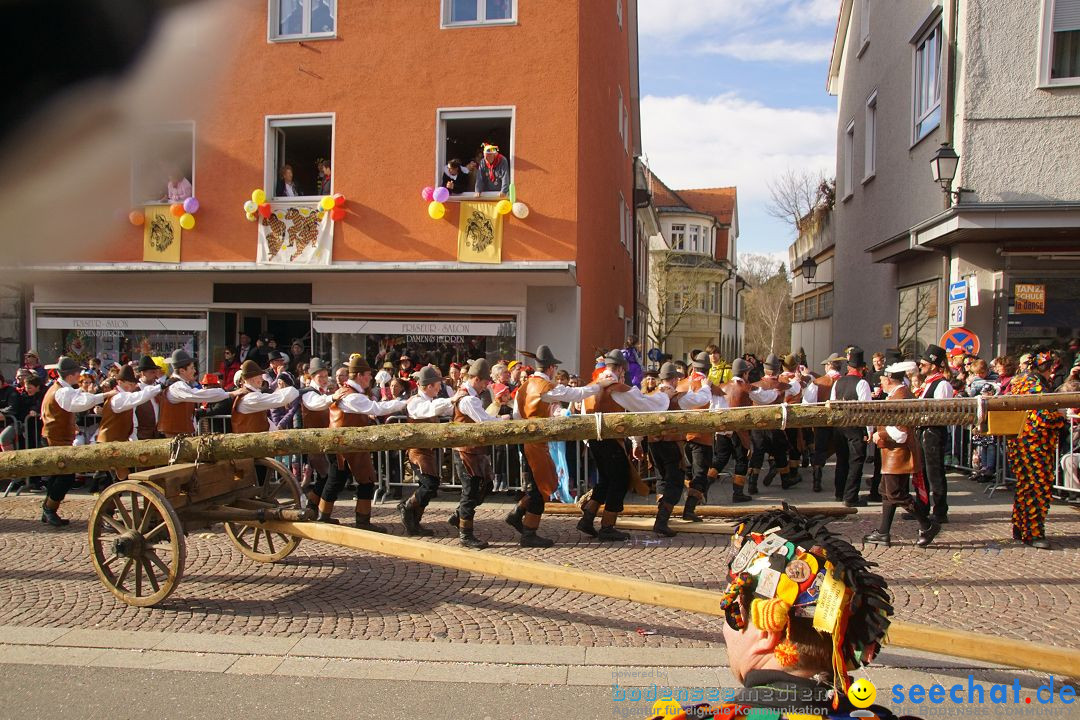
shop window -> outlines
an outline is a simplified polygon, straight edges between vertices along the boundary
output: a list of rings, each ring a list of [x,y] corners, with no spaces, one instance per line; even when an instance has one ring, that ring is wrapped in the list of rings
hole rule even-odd
[[[277,201],[292,199],[313,200],[334,191],[325,181],[321,165],[330,161],[333,153],[334,119],[332,115],[319,116],[300,116],[268,119],[267,134],[267,161],[265,186],[268,196]],[[334,174],[331,169],[331,183]]]
[[[166,124],[148,128],[139,133],[133,153],[132,174],[132,201],[135,206],[176,202],[180,202],[194,195],[194,123],[184,122]]]
[[[105,367],[114,362],[123,364],[145,355],[167,357],[176,349],[184,349],[195,358],[201,371],[206,366],[207,317],[205,312],[185,313],[163,310],[152,315],[131,311],[88,311],[82,307],[70,310],[39,310],[35,318],[35,347],[44,359],[67,355],[85,366],[91,358],[100,359]]]
[[[919,357],[929,344],[937,343],[940,335],[938,328],[939,297],[939,283],[937,280],[900,289],[899,296],[898,346],[905,357]]]
[[[270,0],[270,39],[275,40],[290,40],[335,37],[337,4],[336,0]]]
[[[1040,75],[1042,85],[1057,84],[1080,84],[1080,0],[1044,0],[1043,53]]]
[[[499,24],[512,24],[516,22],[517,0],[442,0],[442,23],[444,27]]]
[[[478,108],[466,110],[441,110],[438,114],[437,133],[437,144],[439,155],[437,161],[436,182],[440,183],[447,163],[457,159],[464,168],[469,170],[466,187],[458,188],[456,182],[451,197],[466,192],[471,193],[475,185],[475,173],[483,171],[484,162],[482,148],[483,144],[494,144],[510,165],[510,182],[513,182],[513,149],[512,145],[514,113],[512,108]],[[498,193],[484,193],[493,197]]]
[[[916,42],[914,64],[914,95],[913,99],[914,115],[913,142],[917,142],[926,136],[940,125],[941,110],[940,77],[942,37],[942,27],[940,20]]]

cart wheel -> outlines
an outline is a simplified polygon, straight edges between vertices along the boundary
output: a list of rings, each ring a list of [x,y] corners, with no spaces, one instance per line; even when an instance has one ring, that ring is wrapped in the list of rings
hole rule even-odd
[[[226,533],[237,549],[247,557],[258,562],[269,563],[283,559],[292,553],[300,543],[300,539],[290,535],[268,531],[245,523],[225,522]],[[287,467],[273,459],[261,458],[255,460],[255,466],[267,468],[262,482],[258,483],[259,491],[255,499],[269,503],[274,503],[283,508],[300,508],[301,500],[301,493],[299,485]]]
[[[181,521],[170,502],[154,487],[132,481],[123,481],[110,486],[101,494],[91,513],[89,525],[89,540],[93,565],[101,581],[117,598],[130,605],[142,607],[155,605],[168,597],[181,580],[186,556],[186,545]]]

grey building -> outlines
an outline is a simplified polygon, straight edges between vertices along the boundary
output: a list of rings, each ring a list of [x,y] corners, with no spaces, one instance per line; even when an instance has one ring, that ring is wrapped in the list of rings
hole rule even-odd
[[[831,274],[834,285],[833,338],[838,345],[857,344],[869,350],[898,345],[910,356],[939,341],[950,326],[962,326],[980,339],[982,357],[1021,352],[1038,344],[1062,347],[1080,324],[1080,0],[843,0],[828,76],[828,91],[838,97],[836,203],[831,220],[835,243]],[[930,168],[935,157],[944,161],[942,185],[935,181]],[[951,152],[959,156],[954,179],[949,183]]]

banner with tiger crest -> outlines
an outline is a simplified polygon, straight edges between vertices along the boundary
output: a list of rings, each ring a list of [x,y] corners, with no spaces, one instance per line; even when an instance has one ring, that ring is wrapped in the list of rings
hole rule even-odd
[[[146,206],[144,214],[144,262],[179,263],[181,259],[180,255],[181,243],[181,228],[179,222],[179,218],[171,214],[169,206]]]
[[[258,217],[258,238],[257,263],[290,266],[314,265],[329,266],[332,260],[333,222],[327,212],[312,207],[284,204],[273,204],[269,217]]]
[[[460,215],[457,258],[460,262],[501,264],[502,218],[496,210],[496,202],[461,202],[460,207]]]

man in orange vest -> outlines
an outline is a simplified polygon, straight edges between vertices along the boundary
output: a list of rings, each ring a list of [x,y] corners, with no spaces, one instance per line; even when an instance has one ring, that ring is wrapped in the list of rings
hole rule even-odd
[[[172,353],[169,361],[174,373],[165,383],[165,391],[159,402],[158,431],[167,438],[183,434],[193,434],[195,430],[194,416],[197,406],[203,403],[215,403],[229,398],[231,394],[220,388],[206,388],[198,389],[191,387],[197,376],[197,369],[193,359],[185,350],[179,349]]]
[[[243,384],[237,390],[233,401],[231,413],[232,433],[246,433],[267,432],[269,428],[268,410],[289,405],[298,398],[299,392],[294,386],[287,385],[272,392],[263,392],[262,387],[263,369],[253,360],[247,360],[242,363],[240,372]]]
[[[320,358],[314,357],[309,361],[307,385],[300,390],[302,423],[305,429],[320,429],[329,428],[329,408],[333,400],[332,394],[328,392],[330,382],[328,369]],[[310,453],[305,457],[314,477],[312,483],[305,489],[309,507],[317,511],[320,498],[328,477],[328,459],[326,453]]]
[[[121,368],[117,381],[117,389],[105,394],[106,400],[102,406],[102,418],[97,437],[97,442],[123,442],[137,438],[135,424],[135,415],[139,407],[150,403],[161,392],[162,387],[156,383],[140,389],[139,383],[132,366],[126,365]],[[125,480],[129,474],[129,468],[114,468],[113,472],[118,480]]]
[[[407,535],[429,537],[433,535],[433,531],[420,525],[421,518],[429,502],[437,496],[442,473],[435,448],[409,448],[407,455],[418,484],[417,490],[397,506]],[[427,364],[418,372],[418,394],[408,399],[406,409],[410,423],[438,423],[440,418],[450,416],[453,411],[453,398],[438,397],[443,388],[444,380],[438,368]]]
[[[521,534],[519,544],[523,547],[545,548],[554,545],[553,541],[537,534],[546,501],[558,487],[558,475],[547,443],[525,443],[523,447],[532,477],[526,481],[526,494],[506,517],[506,522]],[[551,404],[580,402],[599,393],[602,389],[617,382],[614,376],[605,373],[596,383],[581,387],[554,384],[553,378],[561,361],[555,357],[549,346],[540,344],[536,352],[537,371],[525,380],[516,393],[516,416],[527,419],[551,417]]]
[[[836,457],[835,477],[847,477],[849,465],[847,444],[834,428],[827,426],[814,427],[813,449],[811,455],[812,479],[812,492],[821,492],[823,469],[830,454],[835,451]],[[803,389],[802,400],[803,404],[812,404],[830,400],[833,386],[842,375],[841,371],[844,361],[844,357],[834,352],[823,363],[825,374],[814,379]],[[843,497],[837,485],[836,500],[841,502]]]
[[[155,395],[151,402],[142,404],[136,407],[135,411],[136,439],[141,440],[158,438],[157,426],[159,411],[160,395]],[[152,386],[161,386],[160,380],[162,372],[151,356],[143,355],[135,369],[140,390]]]
[[[49,447],[63,447],[72,445],[78,433],[75,414],[89,410],[105,401],[105,395],[88,393],[76,387],[81,370],[79,364],[72,358],[61,356],[57,362],[56,369],[58,377],[47,390],[41,404],[42,434]],[[41,522],[54,526],[66,526],[69,521],[60,517],[56,511],[76,480],[73,473],[51,475],[46,482],[47,497],[42,504]]]

